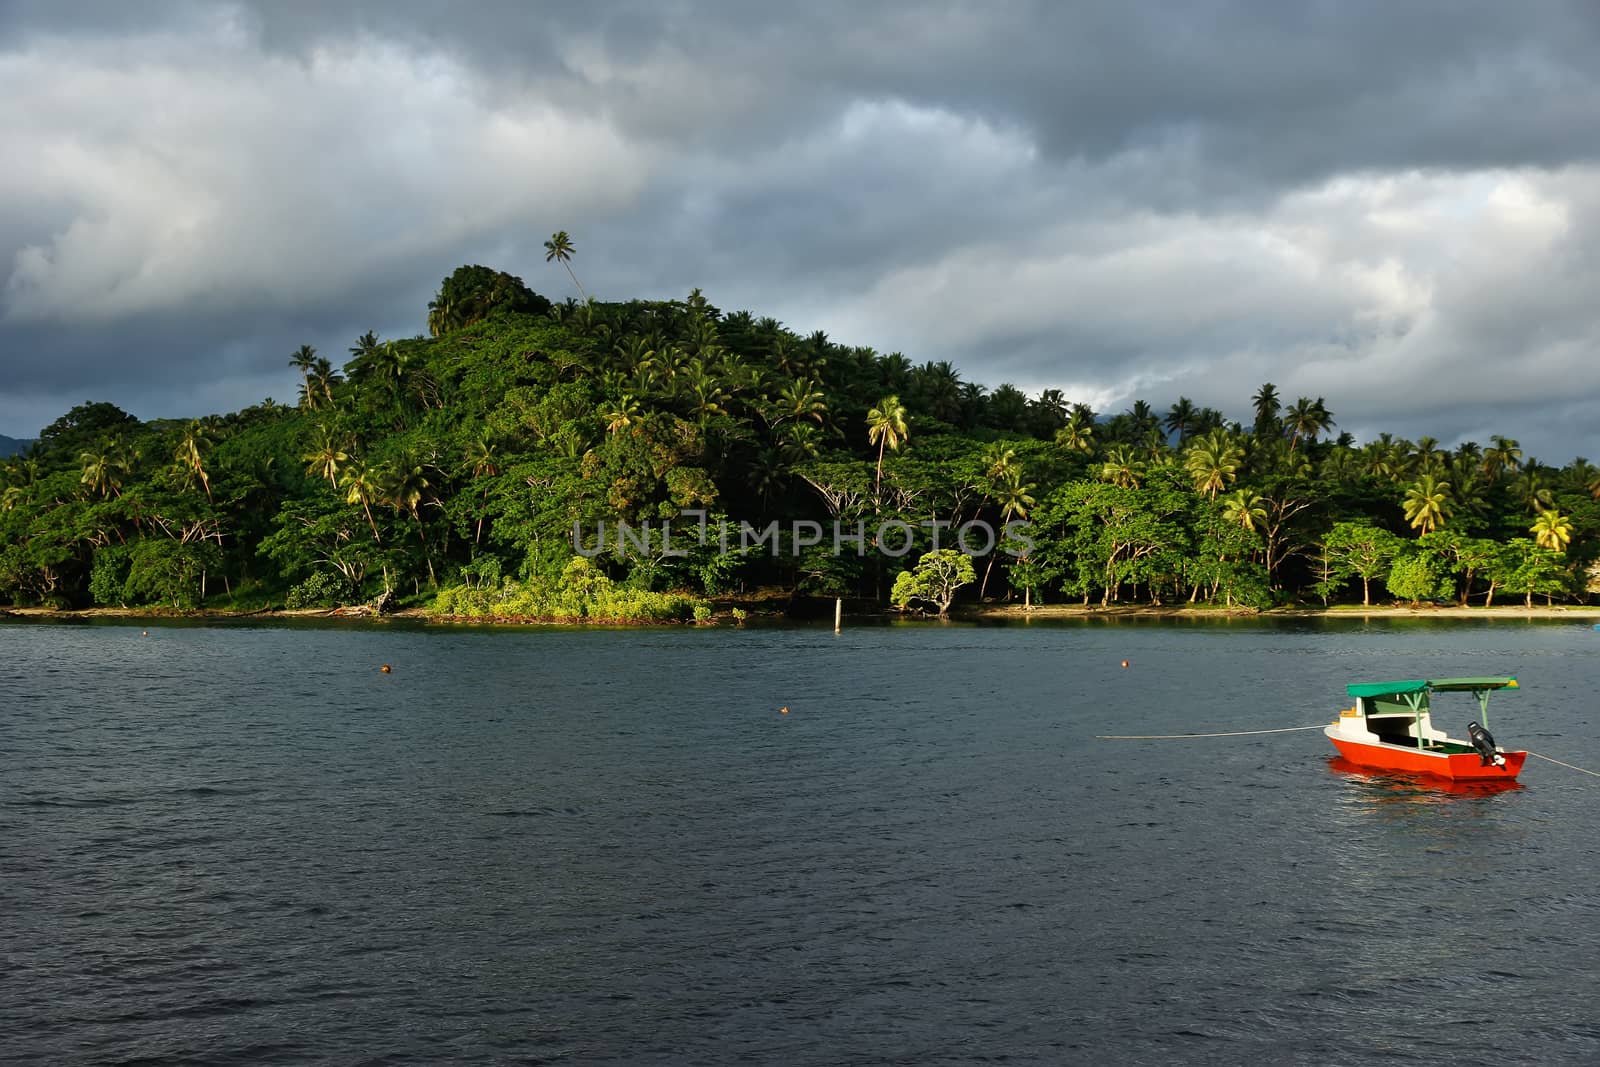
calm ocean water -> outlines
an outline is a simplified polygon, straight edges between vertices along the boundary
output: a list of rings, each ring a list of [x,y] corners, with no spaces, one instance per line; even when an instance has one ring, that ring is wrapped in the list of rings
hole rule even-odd
[[[1600,770],[1600,636],[1587,623],[1223,622],[806,629],[583,631],[100,625],[0,624],[0,1064],[541,1063],[1600,1063],[1600,780],[1532,760],[1517,791],[1464,796],[1339,772],[1316,731],[1205,741],[1109,742],[1093,734],[1287,728],[1329,719],[1350,680],[1513,673],[1524,685],[1490,704],[1499,741]],[[1476,709],[1440,703],[1438,720],[1459,732]]]

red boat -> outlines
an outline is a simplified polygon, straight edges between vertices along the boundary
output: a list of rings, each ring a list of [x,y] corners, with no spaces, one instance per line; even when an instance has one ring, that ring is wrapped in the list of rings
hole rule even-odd
[[[1514,780],[1527,759],[1526,751],[1508,751],[1496,745],[1488,730],[1487,703],[1493,690],[1518,688],[1515,677],[1487,677],[1349,684],[1346,693],[1356,702],[1323,731],[1347,761],[1366,768],[1433,776],[1459,782]],[[1431,695],[1448,692],[1471,692],[1478,700],[1480,720],[1468,724],[1468,740],[1454,739],[1432,725]]]

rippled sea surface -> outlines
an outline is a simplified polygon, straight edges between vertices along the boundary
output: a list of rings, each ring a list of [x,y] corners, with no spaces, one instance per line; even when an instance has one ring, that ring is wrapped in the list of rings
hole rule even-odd
[[[1093,735],[1265,729],[1320,723],[1340,706],[1349,680],[1513,673],[1523,685],[1490,704],[1499,741],[1600,770],[1600,635],[1587,624],[1343,622],[973,626],[607,631],[12,624],[0,626],[0,1061],[7,1064],[390,1063],[1600,1063],[1600,779],[1531,759],[1519,791],[1463,795],[1341,772],[1316,730],[1205,741],[1101,741]],[[1477,710],[1466,697],[1435,712],[1457,734]]]

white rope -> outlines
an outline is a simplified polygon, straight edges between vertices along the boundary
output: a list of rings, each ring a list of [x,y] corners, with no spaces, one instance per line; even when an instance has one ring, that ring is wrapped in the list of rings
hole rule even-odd
[[[1195,733],[1152,735],[1095,735],[1095,739],[1126,740],[1175,739],[1241,736],[1290,732],[1326,728],[1326,722],[1312,725],[1287,728],[1209,733]]]
[[[1593,776],[1600,777],[1600,773],[1573,765],[1541,754],[1536,752],[1529,751],[1528,754],[1555,764]]]

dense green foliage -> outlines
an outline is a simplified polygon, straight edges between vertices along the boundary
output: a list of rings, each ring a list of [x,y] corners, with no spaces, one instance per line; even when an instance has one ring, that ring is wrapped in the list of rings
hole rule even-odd
[[[903,610],[918,602],[931,606],[937,615],[945,617],[958,589],[977,580],[975,569],[969,557],[955,549],[940,549],[923,555],[914,568],[899,573],[891,591],[891,602]]]
[[[0,474],[0,601],[62,605],[313,606],[370,600],[386,589],[449,614],[658,619],[704,616],[694,597],[773,585],[804,594],[887,598],[899,575],[970,523],[1032,522],[1026,541],[966,538],[980,578],[965,595],[1259,606],[1303,600],[1365,601],[1375,596],[1575,600],[1592,595],[1600,546],[1600,472],[1581,458],[1557,469],[1526,457],[1509,438],[1442,451],[1433,440],[1331,438],[1334,419],[1319,397],[1284,406],[1269,383],[1254,396],[1249,426],[1181,398],[1161,414],[1144,400],[1108,418],[1049,389],[1037,397],[963,381],[954,367],[793,334],[775,320],[717,310],[696,291],[683,301],[551,304],[513,276],[473,265],[446,278],[428,312],[429,335],[396,341],[359,337],[340,366],[306,346],[289,358],[302,377],[296,407],[263,404],[203,420],[141,422],[107,403],[81,405],[60,418]],[[579,560],[573,531],[675,521],[673,541]],[[778,533],[768,542],[722,553],[715,539],[686,537],[681,509]],[[803,536],[795,523],[837,524],[866,547]],[[553,240],[549,254],[570,271],[571,246]],[[893,599],[916,601],[914,574]]]

